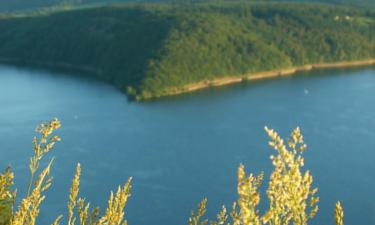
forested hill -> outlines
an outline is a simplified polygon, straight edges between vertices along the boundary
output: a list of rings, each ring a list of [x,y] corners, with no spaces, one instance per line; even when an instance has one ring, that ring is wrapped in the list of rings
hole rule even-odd
[[[140,99],[163,96],[184,89],[188,85],[203,81],[263,71],[315,63],[360,60],[375,57],[375,13],[364,9],[318,5],[296,4],[249,4],[238,3],[214,4],[210,3],[180,6],[174,6],[163,4],[101,7],[67,11],[45,15],[35,15],[23,17],[3,17],[0,21],[0,60],[4,62],[42,66],[82,71],[113,83],[131,96]]]
[[[191,3],[214,2],[218,2],[218,0],[0,0],[0,11],[8,11],[27,10],[31,10],[46,7],[51,7],[69,5],[103,4],[118,3],[149,3],[162,2],[166,3],[187,4]],[[375,9],[375,0],[240,0],[246,2],[264,2],[268,1],[275,2],[289,2],[312,3],[319,3],[340,4],[369,7],[373,7]],[[232,0],[220,0],[223,1],[234,1]]]
[[[273,1],[275,0],[270,0],[268,1],[281,2],[290,2],[309,3],[324,3],[340,5],[347,5],[358,6],[371,7],[375,7],[375,1],[373,0],[279,0]]]

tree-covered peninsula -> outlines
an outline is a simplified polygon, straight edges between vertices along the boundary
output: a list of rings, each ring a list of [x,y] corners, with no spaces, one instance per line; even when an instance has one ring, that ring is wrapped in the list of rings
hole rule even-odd
[[[294,67],[307,68],[313,64],[366,60],[375,58],[375,11],[371,9],[323,4],[271,3],[255,3],[243,1],[233,2],[224,1],[188,4],[121,4],[37,13],[23,14],[0,14],[0,60],[7,63],[63,69],[74,71],[78,74],[87,74],[112,83],[128,93],[131,98],[146,99],[194,90],[194,85],[209,86],[220,79],[233,78],[245,80],[265,71],[287,70]]]

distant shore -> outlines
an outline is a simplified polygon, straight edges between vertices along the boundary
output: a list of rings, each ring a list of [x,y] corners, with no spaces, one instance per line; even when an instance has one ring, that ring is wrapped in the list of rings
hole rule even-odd
[[[151,96],[146,98],[144,97],[138,99],[134,98],[141,101],[144,100],[153,99],[161,97],[178,95],[181,94],[188,93],[212,87],[216,87],[249,81],[261,80],[273,78],[293,75],[300,72],[304,72],[321,69],[347,68],[365,66],[375,65],[375,59],[367,59],[365,60],[349,61],[329,63],[310,64],[282,69],[250,73],[242,75],[225,77],[209,80],[205,80],[198,82],[189,84],[179,88],[171,88],[160,96]],[[0,62],[12,64],[26,65],[67,71],[72,71],[90,74],[95,74],[98,79],[104,78],[101,76],[103,72],[95,68],[82,66],[78,66],[66,63],[49,63],[34,61],[22,62],[18,60],[10,58],[0,58]]]
[[[190,84],[178,89],[172,89],[166,94],[163,96],[171,96],[186,93],[193,92],[198,90],[205,89],[211,87],[215,87],[233,84],[242,82],[247,81],[260,80],[278,77],[293,75],[299,72],[303,72],[322,69],[346,68],[364,66],[375,65],[375,59],[368,59],[366,60],[351,61],[328,63],[310,64],[302,66],[288,68],[284,69],[259,72],[251,73],[240,76],[234,76],[226,77],[210,80],[206,80]]]

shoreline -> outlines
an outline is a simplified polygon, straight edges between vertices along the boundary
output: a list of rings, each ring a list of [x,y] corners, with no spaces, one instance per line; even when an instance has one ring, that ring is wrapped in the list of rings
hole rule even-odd
[[[286,76],[290,76],[300,72],[305,72],[322,69],[348,68],[364,66],[368,66],[375,65],[375,59],[366,59],[368,60],[345,61],[341,62],[327,63],[309,64],[301,66],[292,67],[278,70],[272,70],[268,71],[251,73],[238,76],[232,76],[226,77],[210,80],[206,80],[190,84],[178,89],[173,88],[168,92],[163,95],[155,97],[157,98],[165,96],[172,96],[181,94],[188,93],[212,87],[218,87],[233,84],[240,83],[246,81],[254,81]],[[140,100],[145,100],[155,98],[154,96],[150,98],[145,98]]]
[[[126,93],[129,98],[133,98],[137,101],[143,101],[155,99],[162,97],[172,96],[189,93],[200,90],[207,89],[211,87],[217,87],[250,81],[254,81],[294,75],[300,72],[306,72],[316,70],[343,68],[349,68],[375,65],[375,58],[351,61],[345,61],[329,63],[308,64],[304,65],[281,69],[258,72],[251,73],[235,76],[230,76],[208,80],[204,80],[186,85],[179,88],[176,87],[167,89],[166,92],[161,95],[155,96],[148,96],[146,97],[137,95],[133,96]],[[0,62],[7,64],[20,65],[25,65],[59,70],[78,71],[82,73],[93,74],[97,79],[106,81],[100,76],[104,72],[98,69],[86,66],[78,66],[62,62],[54,63],[49,63],[37,61],[22,61],[12,58],[0,58]]]

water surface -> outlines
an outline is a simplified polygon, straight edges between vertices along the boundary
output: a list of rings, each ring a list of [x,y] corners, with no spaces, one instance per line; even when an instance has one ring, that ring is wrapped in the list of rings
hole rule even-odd
[[[10,164],[15,171],[20,196],[25,191],[28,175],[28,158],[31,154],[31,140],[36,124],[55,117],[60,118],[63,125],[59,133],[63,140],[53,150],[56,160],[53,166],[54,184],[47,194],[47,200],[43,203],[40,224],[50,224],[55,216],[61,213],[68,215],[65,207],[71,179],[77,162],[82,163],[81,194],[93,203],[104,209],[109,192],[125,181],[127,177],[133,176],[132,196],[127,207],[127,217],[130,225],[177,225],[186,224],[190,213],[203,196],[208,197],[208,213],[212,216],[224,204],[229,206],[236,197],[236,169],[242,161],[250,172],[258,173],[264,169],[267,174],[272,168],[269,157],[273,152],[267,145],[268,138],[263,130],[265,125],[278,130],[285,137],[293,127],[301,126],[309,147],[306,153],[306,167],[310,169],[315,178],[314,184],[319,187],[320,211],[312,224],[333,224],[333,210],[336,199],[343,202],[346,224],[375,224],[375,100],[375,68],[367,68],[356,70],[333,70],[303,74],[296,76],[206,90],[191,94],[144,103],[128,102],[126,96],[111,86],[97,81],[81,79],[45,71],[19,69],[12,67],[0,66],[0,167],[3,168]]]

